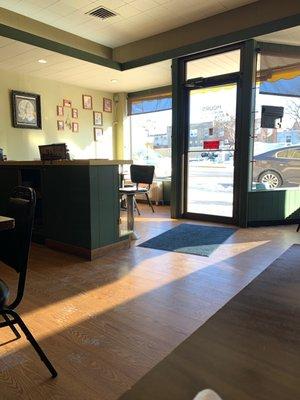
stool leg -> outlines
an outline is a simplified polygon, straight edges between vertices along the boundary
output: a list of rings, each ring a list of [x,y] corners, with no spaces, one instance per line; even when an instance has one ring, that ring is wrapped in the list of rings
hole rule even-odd
[[[135,196],[134,197],[134,204],[136,209],[139,216],[141,215],[139,210],[137,202]]]
[[[138,239],[138,238],[134,231],[134,194],[127,194],[127,226],[128,230],[133,232],[131,236],[132,239],[134,240]]]
[[[155,212],[151,201],[148,193],[146,192],[145,194],[149,205],[151,207],[153,214]]]

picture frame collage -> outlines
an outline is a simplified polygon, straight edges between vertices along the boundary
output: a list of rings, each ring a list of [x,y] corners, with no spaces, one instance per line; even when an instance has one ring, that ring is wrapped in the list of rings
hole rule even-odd
[[[72,107],[72,101],[67,99],[63,99],[62,105],[57,105],[56,112],[58,118],[57,121],[57,131],[64,131],[66,126],[70,129],[75,133],[79,132],[79,121],[72,121],[79,119],[79,113],[77,108]],[[112,113],[112,108],[113,104],[112,99],[107,98],[103,98],[103,111],[93,110],[93,98],[91,95],[83,94],[82,97],[82,106],[83,110],[89,110],[93,111],[93,121],[94,141],[99,141],[103,135],[103,113],[104,112]]]
[[[77,121],[73,121],[74,119],[77,120],[79,116],[78,109],[72,107],[72,101],[67,99],[63,99],[63,105],[57,105],[56,110],[56,114],[58,118],[57,121],[57,130],[60,131],[64,131],[66,126],[67,127],[74,133],[78,133],[79,131],[79,122]]]

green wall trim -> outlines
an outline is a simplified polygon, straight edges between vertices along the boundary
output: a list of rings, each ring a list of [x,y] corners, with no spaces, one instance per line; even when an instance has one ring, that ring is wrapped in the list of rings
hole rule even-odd
[[[60,43],[53,41],[49,39],[38,36],[0,23],[0,35],[8,38],[32,45],[52,51],[68,56],[99,65],[107,67],[113,69],[118,70],[122,70],[121,64],[117,62],[107,58],[102,57],[92,53],[82,50]]]
[[[262,222],[275,221],[282,222],[290,220],[300,220],[300,189],[290,190],[263,191],[249,192],[249,197],[248,220],[250,225],[253,222]]]
[[[237,126],[236,141],[237,156],[235,166],[235,172],[237,176],[235,183],[238,189],[238,195],[236,211],[236,221],[240,227],[247,227],[248,192],[250,185],[250,176],[249,172],[250,158],[250,138],[254,128],[253,128],[255,113],[255,85],[256,63],[256,43],[254,40],[250,40],[245,43],[241,50],[241,73],[242,71],[241,88],[237,104],[237,121],[239,121],[239,125]]]
[[[294,54],[300,55],[300,46],[296,46],[285,44],[274,43],[257,41],[257,50],[265,50],[270,52],[281,53],[284,49],[284,53],[287,54],[296,55]]]
[[[184,169],[183,167],[185,126],[184,124],[185,118],[187,96],[185,90],[183,90],[182,82],[184,82],[185,76],[185,63],[181,60],[175,58],[172,62],[172,139],[172,168],[171,191],[171,218],[179,218],[183,212],[183,197],[184,193],[183,186],[184,181],[183,177]]]
[[[280,30],[290,28],[300,24],[300,13],[276,20],[261,24],[241,30],[218,36],[174,49],[169,50],[148,56],[122,63],[121,66],[122,70],[130,69],[157,62],[180,57],[210,49],[219,47],[233,43],[239,42],[254,38],[254,37],[270,33]]]
[[[129,99],[140,98],[146,96],[156,95],[168,93],[172,93],[172,85],[166,85],[168,86],[163,86],[155,88],[144,90],[139,91],[135,92],[131,92],[127,94],[128,98]]]

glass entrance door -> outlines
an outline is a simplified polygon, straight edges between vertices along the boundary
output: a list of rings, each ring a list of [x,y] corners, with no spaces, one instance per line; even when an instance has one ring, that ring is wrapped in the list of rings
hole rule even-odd
[[[192,216],[213,216],[234,219],[234,194],[235,190],[234,179],[234,170],[236,123],[237,82],[210,84],[206,86],[203,80],[201,87],[189,88],[189,97],[188,124],[185,157],[185,214]]]

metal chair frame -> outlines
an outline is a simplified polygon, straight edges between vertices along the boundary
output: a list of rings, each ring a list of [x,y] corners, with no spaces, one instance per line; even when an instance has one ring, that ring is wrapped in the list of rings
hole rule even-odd
[[[16,326],[17,325],[25,335],[27,339],[33,347],[51,374],[54,379],[57,375],[57,372],[41,348],[20,316],[15,310],[23,298],[26,280],[29,251],[30,248],[35,206],[36,202],[36,195],[34,190],[26,187],[18,186],[13,191],[9,200],[8,215],[14,219],[14,216],[10,209],[13,204],[22,203],[28,207],[27,224],[22,243],[21,256],[19,257],[11,257],[8,255],[3,255],[0,250],[0,260],[13,269],[19,274],[18,284],[16,297],[11,303],[0,308],[0,314],[5,321],[0,323],[0,328],[5,327],[9,327],[18,340],[21,336]],[[18,222],[16,218],[16,225],[14,230],[1,232],[0,241],[4,239],[8,241],[18,234]]]

